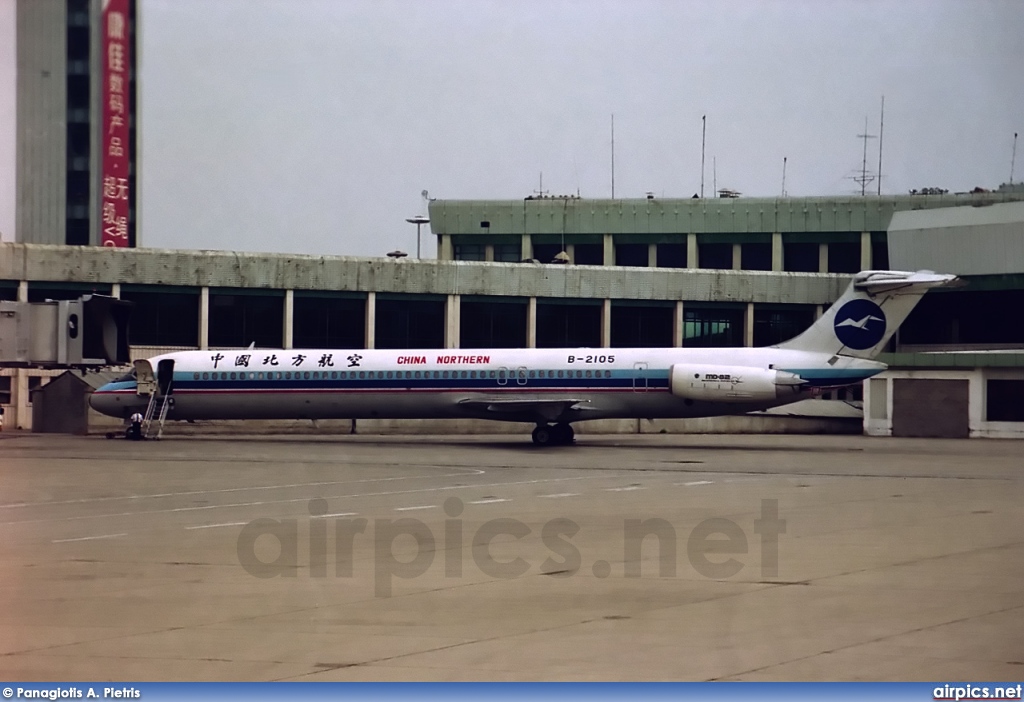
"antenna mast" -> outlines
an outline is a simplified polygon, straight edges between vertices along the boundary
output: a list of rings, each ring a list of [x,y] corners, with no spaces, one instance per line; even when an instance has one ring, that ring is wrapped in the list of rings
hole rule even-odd
[[[543,188],[543,174],[542,170],[539,174],[539,186],[538,190],[534,191],[541,200],[548,193]]]
[[[706,114],[702,118],[702,157],[701,180],[700,198],[704,198],[704,184],[705,162],[705,153],[706,121]]]
[[[1010,179],[1009,184],[1013,186],[1013,182],[1015,163],[1015,159],[1018,133],[1014,132],[1014,137],[1012,153]]]
[[[614,129],[614,115],[612,112],[611,117],[611,198],[615,199],[615,152]]]
[[[784,198],[786,197],[786,189],[785,185],[786,179],[786,175],[787,157],[784,156],[783,163],[782,178],[782,182],[781,197]]]
[[[878,196],[881,196],[882,164],[882,148],[884,129],[884,94],[881,98],[880,132],[879,137],[879,162],[877,174],[878,184]]]
[[[713,189],[714,193],[717,193],[717,161],[716,157],[713,157]]]
[[[862,139],[864,143],[863,150],[862,167],[860,175],[853,177],[853,180],[861,185],[861,196],[866,196],[866,186],[875,179],[875,175],[869,175],[866,167],[867,145],[868,139],[876,137],[867,133],[867,117],[865,117],[865,132],[856,136]]]

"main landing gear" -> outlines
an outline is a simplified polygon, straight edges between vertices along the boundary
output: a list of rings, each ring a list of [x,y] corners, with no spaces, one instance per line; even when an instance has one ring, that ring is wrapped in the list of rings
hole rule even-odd
[[[533,441],[536,445],[542,446],[568,445],[574,443],[574,432],[570,424],[566,423],[551,425],[538,425],[534,430],[532,434]]]

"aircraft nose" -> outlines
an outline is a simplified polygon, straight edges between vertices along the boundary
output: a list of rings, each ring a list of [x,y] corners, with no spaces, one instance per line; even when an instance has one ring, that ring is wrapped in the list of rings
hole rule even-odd
[[[110,416],[119,417],[123,414],[124,403],[121,402],[121,398],[113,390],[112,384],[107,384],[94,391],[89,398],[89,403],[92,408],[101,413]]]

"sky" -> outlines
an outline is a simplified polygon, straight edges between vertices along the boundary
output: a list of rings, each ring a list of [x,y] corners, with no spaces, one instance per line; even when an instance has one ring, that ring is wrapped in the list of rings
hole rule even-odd
[[[141,0],[140,230],[144,246],[377,257],[396,248],[415,252],[415,227],[404,220],[425,210],[421,190],[438,199],[520,199],[539,189],[597,199],[611,196],[611,121],[614,114],[615,197],[689,197],[701,189],[702,116],[706,116],[705,195],[717,185],[751,196],[780,196],[784,157],[789,196],[858,195],[864,133],[879,136],[880,102],[885,95],[882,193],[906,193],[910,188],[940,187],[955,191],[995,187],[1009,179],[1014,132],[1024,133],[1024,3],[1014,0],[789,1],[579,0]],[[868,140],[868,170],[878,170],[878,138]],[[4,77],[0,69],[0,130],[4,130]],[[434,237],[424,235],[424,256],[435,254]],[[1024,179],[1024,149],[1021,154],[1016,180]],[[0,68],[8,58],[0,40]]]

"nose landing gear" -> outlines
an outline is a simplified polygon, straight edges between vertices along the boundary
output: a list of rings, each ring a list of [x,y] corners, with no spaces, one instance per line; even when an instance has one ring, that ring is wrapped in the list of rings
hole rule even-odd
[[[538,425],[534,430],[532,434],[533,441],[536,445],[542,446],[568,445],[574,443],[574,432],[570,424],[566,423],[551,425]]]

